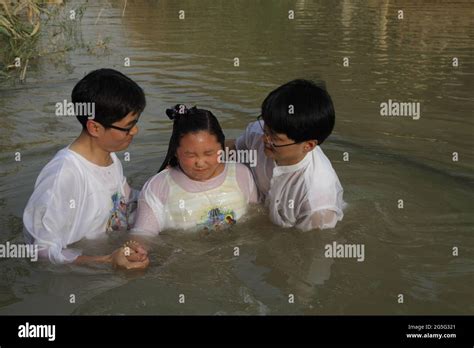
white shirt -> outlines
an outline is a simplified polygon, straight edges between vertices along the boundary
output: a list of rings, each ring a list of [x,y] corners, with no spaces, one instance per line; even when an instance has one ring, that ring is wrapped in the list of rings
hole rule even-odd
[[[83,252],[75,249],[68,249],[67,246],[84,238],[92,239],[105,236],[106,232],[128,227],[127,204],[131,191],[126,181],[120,161],[115,154],[110,153],[114,163],[106,167],[98,166],[66,147],[58,152],[54,157],[41,171],[36,181],[35,188],[28,202],[23,215],[25,238],[31,243],[39,244],[40,256],[47,257],[54,263],[67,263],[72,262]]]
[[[260,194],[260,199],[268,208],[272,222],[283,227],[289,227],[294,226],[302,230],[333,228],[343,217],[343,209],[345,205],[343,198],[343,190],[337,175],[328,159],[319,146],[307,153],[305,157],[297,164],[286,166],[278,166],[273,159],[266,156],[264,152],[263,134],[262,129],[257,122],[252,122],[247,128],[244,134],[236,140],[236,149],[241,150],[253,149],[257,151],[257,165],[251,168]]]
[[[188,177],[178,166],[173,168],[166,169],[149,179],[142,189],[138,202],[137,218],[132,233],[153,236],[165,229],[189,229],[194,227],[212,229],[219,229],[226,226],[230,222],[235,223],[246,213],[248,204],[258,202],[258,191],[253,179],[251,171],[244,164],[234,163],[226,163],[225,168],[219,175],[204,181],[195,181]],[[209,215],[210,212],[219,213]],[[230,221],[225,218],[232,217]]]

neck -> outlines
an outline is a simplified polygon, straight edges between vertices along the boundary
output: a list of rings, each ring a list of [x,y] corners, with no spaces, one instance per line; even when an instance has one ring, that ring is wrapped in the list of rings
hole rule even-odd
[[[89,161],[97,165],[102,166],[107,166],[113,163],[113,161],[110,155],[110,152],[104,150],[98,146],[94,138],[89,135],[86,131],[82,131],[78,138],[69,146],[69,149],[79,154],[85,158]]]
[[[301,156],[296,157],[287,159],[279,160],[275,160],[275,163],[279,166],[287,166],[294,165],[300,162],[305,158],[306,154],[302,154]]]

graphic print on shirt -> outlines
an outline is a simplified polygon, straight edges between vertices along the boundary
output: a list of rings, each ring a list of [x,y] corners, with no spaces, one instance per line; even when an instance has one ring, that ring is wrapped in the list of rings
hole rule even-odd
[[[198,224],[198,227],[203,228],[206,230],[219,230],[235,224],[236,222],[236,215],[234,211],[229,209],[211,208],[206,215],[201,217],[201,221],[205,221]]]
[[[127,205],[125,201],[125,197],[119,192],[115,192],[111,197],[112,203],[112,208],[110,212],[110,216],[107,223],[107,227],[106,231],[108,232],[126,229],[128,228],[128,218]]]

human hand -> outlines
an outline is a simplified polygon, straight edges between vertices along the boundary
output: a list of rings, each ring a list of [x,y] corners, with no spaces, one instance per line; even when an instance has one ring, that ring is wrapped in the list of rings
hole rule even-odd
[[[147,255],[143,256],[136,252],[132,254],[131,251],[129,256],[126,257],[127,251],[136,250],[128,247],[121,247],[113,252],[111,255],[111,262],[114,268],[121,268],[129,270],[138,269],[142,270],[147,268],[149,264],[149,260]],[[136,261],[130,261],[127,257],[134,255],[136,256],[131,257],[140,259]]]
[[[138,262],[143,262],[148,256],[147,250],[138,242],[134,240],[130,240],[125,243],[123,247],[124,247],[124,251],[126,258],[127,256],[128,261],[135,262],[140,261]]]

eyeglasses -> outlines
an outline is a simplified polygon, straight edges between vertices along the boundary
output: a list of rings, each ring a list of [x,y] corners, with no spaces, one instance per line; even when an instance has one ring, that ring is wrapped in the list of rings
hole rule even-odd
[[[272,135],[265,131],[264,126],[263,127],[261,121],[263,121],[262,117],[261,115],[257,117],[257,121],[261,128],[263,133],[266,138],[266,139],[271,146],[275,148],[284,147],[297,144],[302,142],[296,142],[288,144],[278,145],[274,144],[274,143],[271,138],[272,136]]]
[[[138,118],[137,120],[133,121],[132,125],[128,128],[124,128],[112,125],[104,126],[106,128],[111,128],[125,132],[126,132],[127,136],[129,134],[131,130],[135,127],[138,122]]]

